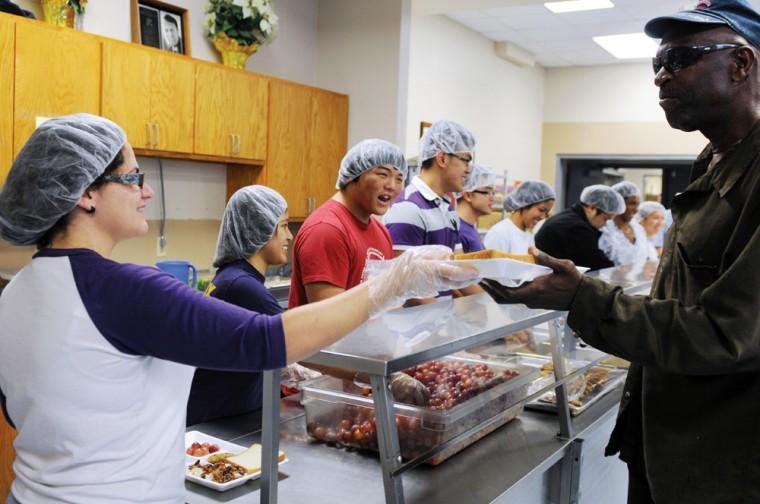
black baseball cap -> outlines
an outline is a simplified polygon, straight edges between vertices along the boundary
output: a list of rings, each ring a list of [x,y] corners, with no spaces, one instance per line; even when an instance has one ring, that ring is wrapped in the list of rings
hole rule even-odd
[[[645,25],[645,33],[652,38],[662,38],[669,29],[676,25],[687,23],[707,25],[725,25],[743,37],[754,46],[760,48],[760,14],[751,6],[747,0],[695,0],[691,9],[678,12],[672,15],[654,18]]]

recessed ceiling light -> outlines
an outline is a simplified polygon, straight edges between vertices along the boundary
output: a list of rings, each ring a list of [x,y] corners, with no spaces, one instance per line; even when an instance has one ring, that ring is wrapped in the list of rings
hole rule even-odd
[[[609,0],[568,0],[564,1],[545,2],[543,6],[555,13],[561,13],[582,11],[612,8],[615,5]]]
[[[593,37],[594,42],[614,56],[619,59],[649,58],[655,56],[658,45],[654,40],[643,33],[625,34]]]

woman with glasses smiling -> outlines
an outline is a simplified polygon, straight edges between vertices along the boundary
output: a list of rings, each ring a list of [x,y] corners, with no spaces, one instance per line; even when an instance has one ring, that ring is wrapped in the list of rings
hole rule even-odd
[[[153,192],[144,180],[123,129],[105,118],[81,114],[50,119],[34,132],[14,162],[0,196],[0,237],[14,245],[37,245],[39,251],[2,292],[0,306],[0,402],[5,417],[17,432],[11,502],[42,504],[60,502],[184,502],[184,450],[185,410],[195,367],[229,371],[257,371],[280,368],[339,339],[375,313],[403,304],[405,298],[432,296],[438,291],[472,282],[476,272],[430,260],[448,258],[450,251],[432,246],[405,253],[383,273],[336,297],[276,315],[264,315],[206,296],[153,267],[118,263],[108,258],[116,244],[149,231],[143,212]]]
[[[477,229],[477,222],[478,218],[492,213],[492,207],[494,196],[495,173],[489,168],[483,165],[473,164],[471,172],[468,176],[463,192],[458,195],[456,210],[460,220],[459,234],[464,253],[474,252],[485,249]]]

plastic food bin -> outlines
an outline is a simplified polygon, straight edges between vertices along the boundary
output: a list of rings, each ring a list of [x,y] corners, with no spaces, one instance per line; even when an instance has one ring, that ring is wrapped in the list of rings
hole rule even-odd
[[[538,371],[530,367],[509,363],[496,363],[473,359],[454,357],[436,360],[444,365],[456,362],[472,365],[486,366],[497,375],[483,386],[483,390],[446,410],[411,405],[398,402],[394,402],[401,454],[406,459],[414,458],[490,418],[498,417],[494,423],[430,458],[426,461],[435,466],[522,413],[524,405],[521,401],[526,397],[530,385],[538,376]],[[307,429],[310,436],[318,440],[365,450],[378,451],[374,406],[369,390],[352,382],[325,375],[304,384],[302,400],[305,410]],[[515,376],[504,378],[504,371],[517,372]]]

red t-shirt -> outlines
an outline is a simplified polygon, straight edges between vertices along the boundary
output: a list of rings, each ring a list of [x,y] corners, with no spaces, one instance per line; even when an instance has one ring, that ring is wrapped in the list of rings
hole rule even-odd
[[[389,259],[393,257],[391,236],[385,226],[374,217],[366,224],[357,219],[343,204],[331,199],[322,205],[306,219],[295,239],[293,252],[291,284],[288,301],[291,308],[309,303],[305,289],[305,285],[318,282],[325,282],[347,290],[359,284],[367,257],[374,259]]]

